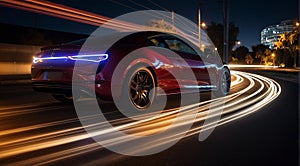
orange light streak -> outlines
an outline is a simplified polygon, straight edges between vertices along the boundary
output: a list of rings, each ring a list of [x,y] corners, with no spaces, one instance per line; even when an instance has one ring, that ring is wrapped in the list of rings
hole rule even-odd
[[[0,5],[19,9],[34,12],[52,16],[65,19],[92,25],[96,26],[100,26],[107,22],[108,21],[112,19],[101,15],[99,15],[82,10],[77,9],[62,5],[46,1],[29,0],[27,1],[20,1],[2,0],[1,2],[0,0]],[[121,21],[119,20],[113,20],[108,24],[103,27],[114,29],[121,31],[128,30],[134,30],[141,29],[143,26]]]
[[[218,116],[220,113],[223,115],[220,121],[215,121],[203,126],[195,127],[190,130],[185,137],[189,137],[196,134],[201,130],[202,132],[215,127],[226,124],[230,122],[248,115],[257,111],[278,97],[281,92],[281,88],[279,84],[273,80],[266,77],[248,73],[236,71],[232,71],[233,78],[235,78],[234,83],[230,89],[234,89],[242,85],[245,87],[225,97],[226,104],[221,109],[218,100],[224,100],[219,98],[168,110],[164,113],[158,116],[152,116],[156,113],[151,113],[144,116],[144,120],[130,122],[126,119],[117,119],[109,122],[112,123],[119,123],[114,130],[122,131],[126,133],[131,133],[138,136],[146,136],[153,133],[162,132],[169,127],[179,127],[188,123],[197,123],[203,121],[208,118],[208,111],[213,111],[210,117]],[[86,135],[82,126],[79,126],[51,132],[43,134],[38,133],[32,136],[27,136],[1,142],[1,152],[0,157],[4,158],[53,147],[87,139],[94,136],[98,136],[104,134],[108,136],[107,143],[111,145],[116,145],[130,141],[126,138],[108,138],[113,135],[115,131],[109,129],[97,130]],[[69,157],[73,157],[77,155],[81,155],[101,148],[97,143],[93,143],[45,155],[37,156],[25,162],[29,164],[47,163],[65,159]],[[75,119],[59,121],[3,131],[1,133],[5,135],[10,134],[16,134],[19,132],[29,132],[53,126],[65,125],[69,123],[73,123]],[[177,138],[180,133],[173,133],[164,138],[151,142],[151,146],[140,147],[138,150],[142,151],[161,146]],[[176,116],[177,111],[183,111],[182,116],[189,116],[190,112],[198,112],[197,117],[194,122],[187,121],[183,120],[175,126],[170,125]],[[96,127],[98,128],[102,126],[101,122],[84,127],[91,128]],[[87,120],[95,117],[93,116],[87,117]],[[219,111],[223,108],[223,112]],[[249,95],[244,95],[248,93],[249,91]]]

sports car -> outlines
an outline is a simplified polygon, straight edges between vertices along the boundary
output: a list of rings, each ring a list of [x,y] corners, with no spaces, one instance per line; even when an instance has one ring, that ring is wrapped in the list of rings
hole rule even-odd
[[[81,96],[72,93],[72,87],[80,90],[88,95],[95,96],[102,99],[111,100],[116,96],[122,98],[138,110],[144,110],[151,106],[156,96],[206,91],[211,91],[220,96],[224,96],[229,93],[231,80],[229,68],[218,60],[218,55],[212,51],[202,50],[181,36],[171,33],[151,31],[142,31],[127,35],[116,42],[103,52],[91,51],[82,53],[82,48],[87,39],[72,42],[60,45],[41,48],[41,52],[35,56],[32,65],[32,83],[34,90],[49,93],[56,99],[63,102],[70,102]],[[76,67],[77,62],[80,66]],[[131,53],[139,50],[134,54]]]

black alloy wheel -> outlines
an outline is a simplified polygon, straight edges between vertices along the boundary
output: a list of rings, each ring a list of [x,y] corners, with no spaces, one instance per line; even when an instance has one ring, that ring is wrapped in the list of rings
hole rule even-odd
[[[221,95],[225,96],[229,94],[230,90],[231,78],[230,73],[228,69],[223,69],[220,77],[220,83],[219,87],[221,89],[219,90]]]
[[[133,73],[129,81],[128,87],[128,91],[130,100],[137,109],[140,110],[147,109],[152,103],[154,99],[155,94],[155,90],[153,89],[155,86],[155,82],[154,77],[150,70],[149,69],[144,67],[145,68],[139,68],[133,72]]]

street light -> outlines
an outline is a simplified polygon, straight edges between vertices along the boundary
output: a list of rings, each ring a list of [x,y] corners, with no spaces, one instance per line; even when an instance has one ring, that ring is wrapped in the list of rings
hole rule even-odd
[[[275,67],[275,55],[276,57],[275,53],[272,53],[271,56],[273,60],[273,67]]]
[[[300,25],[299,21],[298,23],[297,21],[295,25],[297,26],[295,27],[299,27]]]
[[[206,28],[206,24],[207,23],[203,22],[202,21],[201,26],[204,30]]]

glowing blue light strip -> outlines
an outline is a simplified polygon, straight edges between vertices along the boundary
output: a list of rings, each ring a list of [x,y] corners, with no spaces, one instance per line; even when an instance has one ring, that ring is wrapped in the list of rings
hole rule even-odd
[[[67,57],[49,57],[41,58],[35,57],[34,56],[33,63],[43,62],[43,60],[52,60],[57,59],[55,60],[60,59],[67,59]]]
[[[216,88],[218,87],[215,85],[200,85],[196,86],[192,85],[185,85],[182,87],[187,88],[200,89]]]
[[[85,61],[96,62],[100,62],[105,60],[108,59],[108,54],[93,54],[89,55],[83,55],[67,56],[67,57],[72,60],[78,60]],[[96,59],[89,59],[91,58],[98,58]]]
[[[55,60],[66,59],[64,60],[68,59],[76,61],[77,60],[83,61],[96,62],[100,62],[105,60],[108,59],[108,54],[94,54],[88,55],[88,54],[86,55],[75,55],[73,56],[69,55],[71,56],[54,57],[46,57],[42,58],[34,57],[33,62],[34,63],[43,62],[43,60]],[[90,59],[93,58],[95,59]]]

